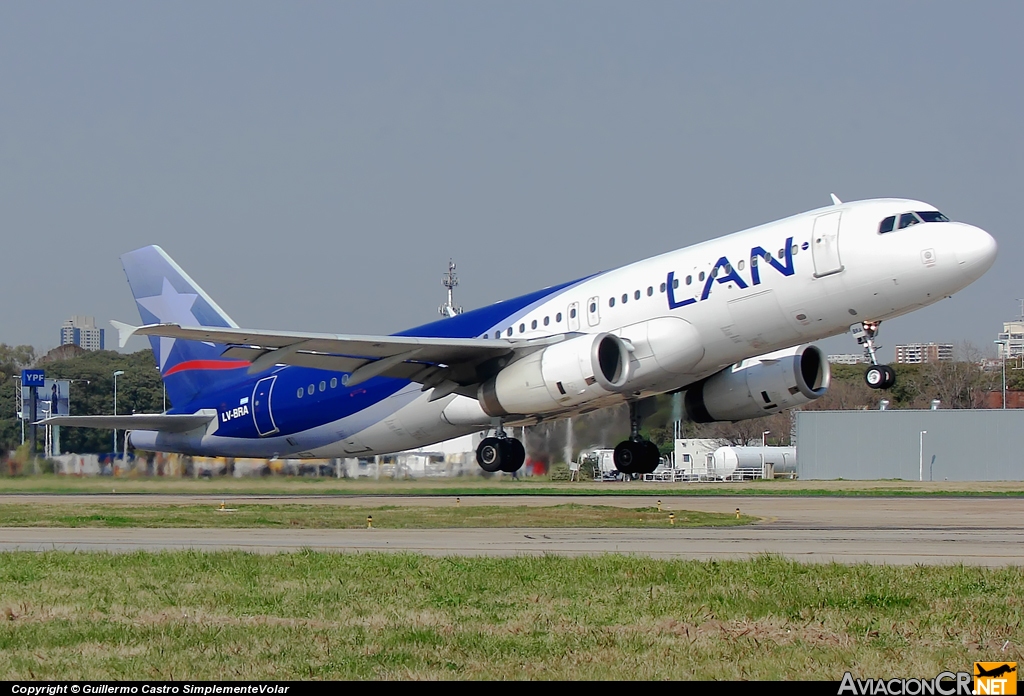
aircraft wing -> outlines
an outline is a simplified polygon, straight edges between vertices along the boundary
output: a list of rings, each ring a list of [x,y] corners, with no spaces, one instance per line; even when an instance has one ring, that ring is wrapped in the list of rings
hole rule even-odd
[[[56,425],[60,426],[128,430],[147,430],[167,432],[184,432],[204,426],[213,419],[214,414],[143,414],[121,415],[57,416],[39,421],[38,425]]]
[[[176,324],[157,324],[138,327],[112,322],[119,331],[122,346],[130,335],[145,335],[224,344],[229,346],[222,356],[251,362],[250,373],[258,372],[278,364],[302,366],[350,373],[345,383],[354,386],[376,376],[396,377],[420,383],[424,390],[435,388],[432,400],[459,391],[474,396],[467,388],[488,378],[516,355],[565,340],[566,335],[551,336],[539,339],[518,341],[501,339],[347,335],[256,330],[239,328],[201,327],[186,327]]]

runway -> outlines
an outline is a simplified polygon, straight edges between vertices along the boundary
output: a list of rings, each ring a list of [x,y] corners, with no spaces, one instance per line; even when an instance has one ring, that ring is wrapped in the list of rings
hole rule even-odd
[[[552,554],[571,556],[610,553],[629,553],[661,558],[700,559],[738,559],[770,553],[808,562],[915,564],[1024,565],[1024,500],[1012,498],[665,497],[660,498],[666,509],[732,512],[738,507],[744,513],[762,518],[758,524],[740,527],[642,530],[638,529],[432,529],[394,530],[111,528],[0,528],[0,550],[153,551],[179,549],[217,550],[234,549],[266,553],[311,549],[337,552],[415,552],[435,555],[499,556]],[[378,505],[453,505],[451,498],[357,496],[355,497],[230,497],[230,503]],[[515,496],[462,498],[461,505],[549,505],[567,503],[653,507],[658,497]],[[214,504],[214,498],[198,496],[124,496],[83,496],[92,504],[108,497],[120,504]],[[0,505],[12,502],[68,502],[68,496],[0,496]]]

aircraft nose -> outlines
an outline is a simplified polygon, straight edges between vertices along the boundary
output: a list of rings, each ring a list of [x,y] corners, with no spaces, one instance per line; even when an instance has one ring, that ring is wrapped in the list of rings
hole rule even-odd
[[[960,270],[972,280],[979,278],[993,265],[997,254],[997,244],[994,238],[983,229],[967,225],[958,235],[956,246],[956,255]]]

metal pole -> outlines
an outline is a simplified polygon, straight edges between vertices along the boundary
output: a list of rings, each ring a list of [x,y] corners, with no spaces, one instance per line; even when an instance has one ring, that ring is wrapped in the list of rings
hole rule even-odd
[[[762,441],[761,458],[762,474],[762,478],[767,478],[767,475],[765,461],[765,456],[766,440],[765,436],[771,432],[766,430],[762,432]]]
[[[923,481],[923,438],[927,431],[920,431],[919,450],[919,481]]]
[[[33,386],[30,389],[30,455],[33,461],[35,461],[37,436],[37,428],[36,424],[37,416],[37,387]]]

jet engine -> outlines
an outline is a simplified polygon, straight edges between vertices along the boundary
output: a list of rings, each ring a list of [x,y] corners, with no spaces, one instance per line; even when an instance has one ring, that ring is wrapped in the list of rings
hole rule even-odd
[[[502,416],[510,414],[536,414],[556,411],[617,392],[626,385],[630,375],[630,361],[629,348],[620,337],[608,333],[582,335],[547,347],[512,363],[479,387],[477,397],[484,411],[491,416]]]
[[[820,349],[812,345],[803,345],[742,361],[689,387],[685,396],[685,406],[689,418],[695,422],[736,421],[768,415],[812,401],[826,394],[830,381],[830,370],[827,360]]]

